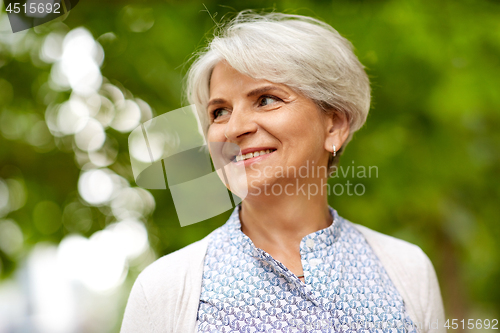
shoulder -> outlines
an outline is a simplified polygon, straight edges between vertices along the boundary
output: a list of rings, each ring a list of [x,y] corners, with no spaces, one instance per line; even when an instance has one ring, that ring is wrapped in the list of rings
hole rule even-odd
[[[386,235],[355,223],[349,222],[362,234],[381,262],[395,286],[405,301],[405,306],[409,312],[415,324],[422,327],[421,331],[445,332],[444,325],[444,312],[438,280],[433,266],[427,255],[418,246],[397,238]]]
[[[418,246],[397,238],[375,231],[364,226],[349,222],[362,234],[376,255],[382,263],[387,272],[400,291],[405,292],[412,291],[407,289],[413,285],[410,283],[421,281],[421,277],[423,277],[432,266],[426,254]]]
[[[349,222],[351,224],[361,233],[372,248],[373,248],[377,255],[382,254],[389,257],[386,259],[395,260],[403,260],[417,266],[425,263],[428,259],[424,252],[418,246],[408,242],[376,231],[355,223]],[[382,260],[386,258],[378,258]]]
[[[189,275],[195,275],[203,269],[203,262],[206,251],[210,235],[181,249],[164,256],[158,259],[142,271],[139,275],[136,281],[140,283],[148,289],[156,289],[162,286],[167,287],[171,290],[176,283],[184,283]]]
[[[133,286],[126,307],[121,332],[189,332],[194,330],[196,315],[201,287],[203,271],[203,263],[209,240],[210,234],[203,239],[158,259],[140,273]]]
[[[397,238],[375,231],[364,226],[349,222],[362,234],[384,267],[398,290],[404,298],[409,297],[413,299],[415,294],[418,290],[418,284],[422,282],[433,268],[426,254],[418,246]],[[414,302],[412,301],[411,307]]]

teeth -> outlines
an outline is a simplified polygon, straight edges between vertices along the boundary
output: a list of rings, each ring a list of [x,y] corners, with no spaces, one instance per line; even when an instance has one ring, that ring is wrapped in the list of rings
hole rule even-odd
[[[255,151],[257,152],[250,153],[243,155],[237,155],[236,158],[236,162],[237,162],[251,158],[261,156],[267,154],[275,150],[271,150],[267,149],[268,150]]]

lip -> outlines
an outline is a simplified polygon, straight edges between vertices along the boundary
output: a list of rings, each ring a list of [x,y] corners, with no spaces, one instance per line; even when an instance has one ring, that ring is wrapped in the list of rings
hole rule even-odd
[[[232,162],[235,166],[240,166],[244,165],[245,167],[248,166],[253,163],[262,161],[263,160],[267,158],[277,151],[277,149],[276,148],[268,147],[259,147],[255,148],[249,148],[241,150],[242,155],[255,152],[256,151],[267,150],[267,149],[271,150],[271,149],[275,151],[269,153],[269,154],[262,155],[248,159],[236,162]]]

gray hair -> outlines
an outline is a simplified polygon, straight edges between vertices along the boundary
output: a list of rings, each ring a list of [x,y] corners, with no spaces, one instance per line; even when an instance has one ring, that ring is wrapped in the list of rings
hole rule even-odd
[[[332,115],[338,112],[344,113],[349,122],[350,131],[349,136],[337,153],[337,157],[330,156],[328,167],[331,168],[338,163],[338,159],[355,131],[361,128],[366,120],[370,106],[370,83],[363,66],[353,52],[352,44],[329,25],[319,20],[305,16],[279,13],[258,14],[249,10],[241,11],[234,19],[217,28],[213,38],[205,48],[195,55],[196,59],[188,71],[185,91],[188,103],[196,105],[205,135],[209,125],[206,108],[209,100],[209,85],[212,72],[217,63],[224,60],[234,69],[255,79],[264,79],[275,83],[284,84],[310,98],[323,110]]]

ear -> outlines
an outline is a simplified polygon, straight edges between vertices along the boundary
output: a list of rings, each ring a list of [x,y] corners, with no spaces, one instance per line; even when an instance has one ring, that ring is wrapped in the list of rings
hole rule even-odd
[[[332,152],[334,144],[337,152],[339,150],[347,139],[349,135],[350,131],[349,121],[345,112],[339,111],[334,111],[333,114],[328,115],[326,121],[326,129],[327,133],[325,140],[325,149],[330,152]]]

